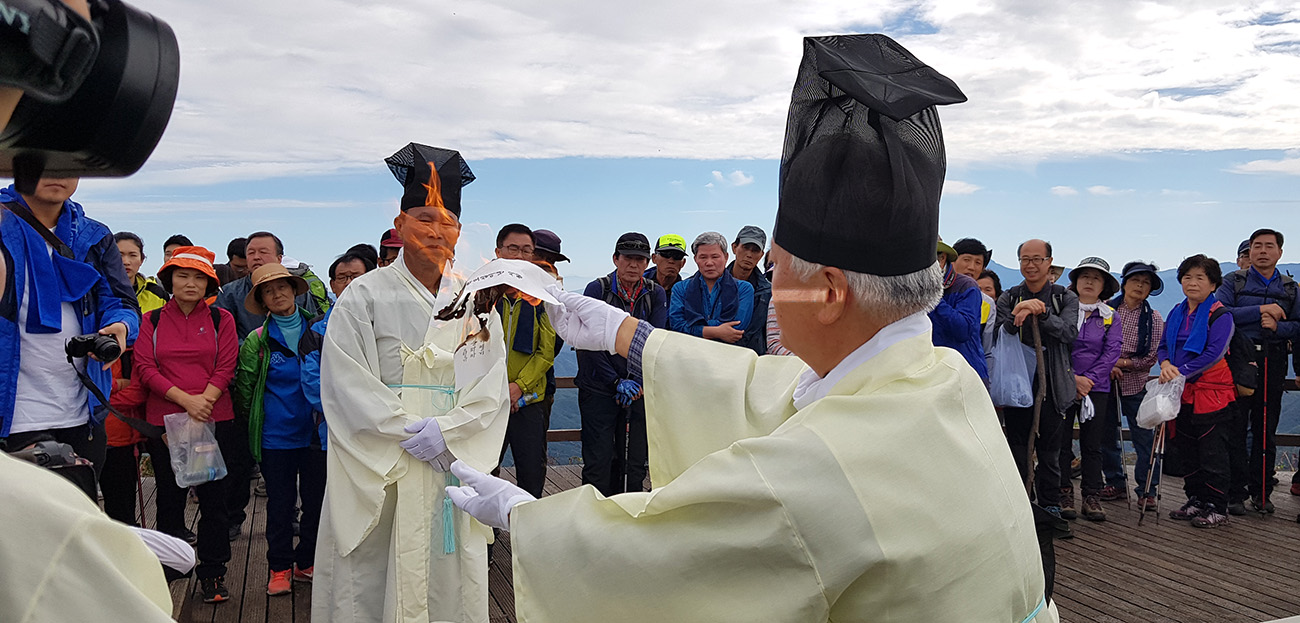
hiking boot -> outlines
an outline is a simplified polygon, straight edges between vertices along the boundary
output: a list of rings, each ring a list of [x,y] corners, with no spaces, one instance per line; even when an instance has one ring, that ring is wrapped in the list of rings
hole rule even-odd
[[[1215,505],[1211,504],[1204,508],[1201,515],[1196,517],[1191,520],[1191,524],[1195,527],[1202,528],[1215,528],[1227,523],[1229,521],[1229,517],[1221,512]]]
[[[1156,496],[1147,496],[1139,499],[1139,510],[1152,511],[1158,510],[1158,504]]]
[[[1233,502],[1230,502],[1227,508],[1228,514],[1232,516],[1244,516],[1248,512],[1243,501],[1237,501]]]
[[[272,571],[270,579],[267,586],[267,594],[271,596],[276,596],[290,593],[292,589],[291,584],[291,579],[292,571],[287,569],[282,571]]]
[[[1251,507],[1257,512],[1264,514],[1273,514],[1275,511],[1275,507],[1271,500],[1264,500],[1261,502],[1258,497],[1251,497]]]
[[[1293,481],[1290,487],[1290,494],[1296,496],[1300,496],[1300,481],[1293,480]]]
[[[230,594],[227,588],[224,584],[224,576],[209,578],[200,578],[200,585],[203,603],[220,603],[230,600]]]
[[[168,533],[169,535],[182,540],[191,545],[195,545],[197,542],[197,536],[193,531],[183,528],[178,532],[172,533]]]
[[[304,582],[308,583],[312,582],[314,574],[314,566],[303,568],[297,567],[295,564],[295,569],[293,575],[293,580],[296,582]]]
[[[1096,522],[1105,521],[1106,515],[1098,495],[1086,495],[1083,500],[1082,509],[1082,513],[1085,519]]]
[[[1125,486],[1117,487],[1106,485],[1100,492],[1097,497],[1102,501],[1127,501],[1127,492]]]
[[[1074,492],[1072,487],[1063,487],[1060,491],[1060,515],[1063,519],[1072,520],[1076,519],[1078,515],[1075,508]]]
[[[1195,498],[1191,498],[1180,508],[1169,513],[1170,518],[1177,520],[1188,521],[1201,515],[1203,511],[1201,503]]]
[[[1054,522],[1053,529],[1053,538],[1059,540],[1073,539],[1073,535],[1067,522],[1061,521],[1059,522]],[[1060,507],[1054,506],[1043,507],[1044,511],[1058,519],[1062,519]]]
[[[253,490],[253,495],[260,497],[267,497],[266,487],[264,479],[259,479],[256,485]]]

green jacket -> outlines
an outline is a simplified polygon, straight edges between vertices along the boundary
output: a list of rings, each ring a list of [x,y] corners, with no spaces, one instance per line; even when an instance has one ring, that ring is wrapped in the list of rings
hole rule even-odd
[[[543,307],[531,305],[520,298],[502,297],[497,305],[503,324],[507,349],[507,381],[518,384],[524,396],[536,394],[526,405],[544,401],[547,383],[547,372],[552,368],[556,354],[557,335]],[[524,315],[524,326],[533,325],[531,341],[525,336],[517,336],[521,319]]]
[[[270,347],[268,333],[272,320],[269,314],[262,326],[249,334],[241,345],[234,380],[231,386],[231,393],[237,422],[248,425],[249,448],[255,461],[260,461],[261,457],[263,424],[265,420],[264,395],[270,362],[267,352]],[[304,335],[313,318],[307,311],[299,308],[298,313],[304,318]],[[287,346],[297,356],[298,348],[296,344]]]

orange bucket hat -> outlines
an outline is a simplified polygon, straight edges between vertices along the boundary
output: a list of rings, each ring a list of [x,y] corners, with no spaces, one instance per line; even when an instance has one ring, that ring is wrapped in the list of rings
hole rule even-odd
[[[245,309],[254,314],[265,315],[269,313],[259,296],[260,287],[266,283],[281,279],[287,279],[293,285],[295,296],[307,293],[309,289],[308,283],[301,277],[292,274],[280,263],[262,265],[254,270],[251,276],[252,287],[246,296],[244,303]]]
[[[208,277],[205,299],[215,295],[219,289],[220,285],[214,266],[215,257],[214,253],[202,247],[196,246],[182,246],[175,249],[170,260],[159,270],[158,277],[161,284],[168,293],[172,293],[172,285],[171,272],[177,268],[185,268],[199,271]]]

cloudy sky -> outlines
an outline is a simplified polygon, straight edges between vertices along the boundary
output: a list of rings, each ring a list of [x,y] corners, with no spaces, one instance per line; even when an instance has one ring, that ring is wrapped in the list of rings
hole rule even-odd
[[[1140,256],[1168,266],[1196,251],[1227,258],[1249,230],[1266,225],[1292,230],[1300,194],[1300,7],[1279,2],[1056,2],[1037,0],[794,2],[761,0],[634,3],[553,0],[549,2],[321,1],[315,3],[137,0],[134,4],[169,21],[181,42],[182,72],[179,97],[168,129],[152,160],[132,179],[84,181],[76,198],[114,230],[131,229],[146,237],[154,269],[163,238],[178,231],[218,251],[233,237],[264,228],[282,234],[291,256],[323,266],[356,241],[375,243],[395,214],[400,188],[381,160],[411,140],[460,150],[479,178],[465,190],[466,247],[461,257],[490,256],[492,233],[514,220],[558,232],[574,264],[561,270],[582,279],[607,272],[614,239],[625,230],[692,235],[714,229],[731,237],[745,223],[770,228],[776,209],[776,181],[787,106],[804,36],[857,32],[887,33],[962,87],[970,101],[941,109],[950,161],[940,229],[945,239],[978,236],[995,249],[995,260],[1013,265],[1015,243],[1030,236],[1053,240],[1059,264],[1098,254],[1117,265]]]

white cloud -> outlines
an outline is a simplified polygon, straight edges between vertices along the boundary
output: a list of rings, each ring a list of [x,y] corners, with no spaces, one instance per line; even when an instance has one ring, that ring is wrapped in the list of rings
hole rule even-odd
[[[377,167],[381,159],[412,140],[460,149],[468,159],[526,157],[776,158],[781,150],[787,107],[804,33],[890,30],[890,21],[905,13],[934,27],[935,34],[899,36],[900,42],[962,87],[970,102],[942,108],[948,155],[954,162],[1034,162],[1041,159],[1140,150],[1288,149],[1300,144],[1300,79],[1295,52],[1300,11],[1284,6],[1192,0],[1166,5],[1109,0],[1098,3],[936,0],[921,3],[896,0],[783,2],[772,0],[627,4],[577,0],[533,4],[488,0],[470,3],[361,3],[327,0],[305,14],[295,3],[168,0],[138,0],[137,5],[166,19],[176,32],[182,49],[180,94],[169,128],[145,174],[162,184],[210,183]],[[1243,164],[1241,172],[1296,172],[1300,163]],[[727,183],[741,186],[753,178],[741,172]]]
[[[754,177],[739,170],[733,170],[727,177],[728,181],[734,186],[744,186],[754,182]]]
[[[714,185],[743,186],[750,184],[754,182],[754,177],[745,173],[740,170],[735,170],[725,176],[721,171],[715,170],[710,173],[714,181],[705,186],[708,187],[714,187]]]
[[[1054,186],[1049,189],[1049,192],[1057,196],[1066,197],[1078,195],[1078,190],[1069,186]]]
[[[1230,168],[1230,172],[1242,174],[1269,174],[1300,175],[1300,151],[1290,149],[1283,158],[1274,160],[1255,160],[1240,164]]]
[[[1091,194],[1101,196],[1112,196],[1131,193],[1134,192],[1133,189],[1117,189],[1102,185],[1095,185],[1087,188],[1087,191]]]
[[[948,179],[944,181],[943,190],[943,194],[948,195],[970,195],[982,188],[977,185],[962,181]]]

